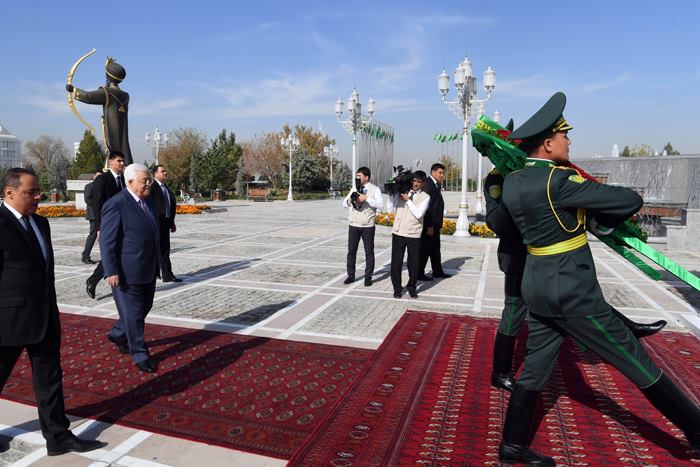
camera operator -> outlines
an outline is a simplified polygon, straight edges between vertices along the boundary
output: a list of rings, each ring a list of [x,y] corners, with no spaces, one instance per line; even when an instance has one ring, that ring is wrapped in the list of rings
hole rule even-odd
[[[424,171],[415,171],[413,175],[410,191],[400,187],[399,192],[390,197],[388,203],[388,212],[396,211],[393,225],[392,234],[391,278],[394,291],[394,298],[401,298],[402,287],[401,282],[401,272],[403,263],[404,251],[408,249],[407,267],[409,274],[409,280],[406,287],[411,298],[417,298],[416,286],[420,265],[420,239],[423,228],[423,220],[430,201],[430,196],[421,190],[427,177]]]
[[[343,206],[351,209],[348,237],[347,272],[348,275],[343,284],[349,284],[355,281],[356,257],[360,239],[362,239],[365,252],[365,270],[364,285],[367,287],[371,286],[375,260],[374,253],[375,221],[376,211],[383,208],[383,198],[380,188],[370,182],[371,172],[368,167],[360,167],[356,174],[355,185],[343,201]]]

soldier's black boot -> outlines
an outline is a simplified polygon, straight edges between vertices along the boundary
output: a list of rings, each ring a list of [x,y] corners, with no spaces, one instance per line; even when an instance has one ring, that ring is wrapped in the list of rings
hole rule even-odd
[[[515,383],[511,370],[515,344],[515,336],[510,336],[503,334],[497,332],[494,344],[493,355],[493,363],[491,381],[492,386],[503,389],[512,393]]]
[[[631,320],[613,307],[611,307],[614,314],[619,317],[638,339],[652,335],[663,329],[666,325],[668,321],[662,320],[647,324],[637,323]]]
[[[658,381],[649,387],[640,389],[645,396],[662,414],[683,431],[689,443],[693,449],[700,450],[700,408],[692,401],[663,373]]]
[[[499,447],[499,460],[506,464],[521,464],[537,466],[555,466],[556,464],[553,458],[540,455],[529,449],[529,433],[532,420],[534,416],[537,400],[539,396],[539,391],[531,391],[516,383],[509,402],[503,429],[503,438]]]

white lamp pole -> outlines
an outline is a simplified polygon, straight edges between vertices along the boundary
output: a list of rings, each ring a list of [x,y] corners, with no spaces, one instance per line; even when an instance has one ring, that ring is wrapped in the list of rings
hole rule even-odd
[[[372,121],[375,110],[375,102],[371,97],[368,101],[367,106],[368,117],[361,114],[361,104],[359,100],[359,94],[355,87],[348,101],[348,120],[341,120],[343,109],[343,101],[339,98],[336,104],[335,110],[337,119],[341,124],[352,136],[352,173],[351,177],[354,178],[357,170],[356,147],[356,133],[365,125]]]
[[[454,78],[457,95],[457,101],[445,101],[449,90],[449,75],[443,70],[438,77],[438,88],[441,95],[441,100],[463,121],[462,150],[462,175],[461,194],[459,208],[459,215],[454,236],[463,237],[469,236],[467,185],[468,178],[467,167],[468,141],[468,132],[471,116],[471,107],[478,102],[484,102],[490,99],[492,92],[495,87],[495,71],[489,66],[483,76],[485,89],[487,93],[486,99],[480,100],[476,99],[477,92],[476,79],[472,74],[472,63],[465,57],[464,61],[458,64],[454,74]]]
[[[287,137],[280,140],[282,147],[289,150],[289,172],[288,201],[293,201],[292,188],[292,157],[293,151],[299,148],[300,142],[298,138],[290,133]]]
[[[155,157],[155,164],[158,165],[159,163],[159,151],[160,147],[164,147],[168,145],[169,139],[169,134],[167,133],[162,134],[157,126],[153,133],[152,139],[149,132],[145,132],[145,140],[146,144],[150,147],[152,142],[154,147],[153,149]]]
[[[329,157],[330,179],[330,192],[334,192],[333,183],[333,156],[335,155],[337,159],[338,150],[337,146],[334,142],[331,145],[324,147],[324,154]]]
[[[482,214],[483,212],[483,205],[482,182],[483,178],[482,169],[482,164],[483,156],[478,155],[478,173],[477,182],[476,201],[475,212]],[[476,110],[477,118],[479,118],[485,114],[485,103],[482,101],[476,103]]]
[[[73,143],[74,149],[74,162],[77,158],[77,156],[79,152],[80,142],[75,142]]]

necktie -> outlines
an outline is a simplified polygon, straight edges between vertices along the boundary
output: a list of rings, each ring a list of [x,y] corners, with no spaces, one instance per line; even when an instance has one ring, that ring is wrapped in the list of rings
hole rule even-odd
[[[123,180],[123,175],[118,175],[117,178],[117,184],[120,191],[124,189],[125,185],[124,178]]]
[[[414,191],[410,191],[409,201],[410,200],[412,201],[413,199],[413,195],[414,197],[415,193]]]
[[[44,261],[46,260],[42,249],[35,232],[30,223],[28,216],[22,216],[21,218],[24,229],[32,245],[39,254]]]
[[[155,223],[150,211],[143,200],[139,198],[138,203],[139,205],[144,212],[144,213],[149,220],[151,226],[155,231]]]

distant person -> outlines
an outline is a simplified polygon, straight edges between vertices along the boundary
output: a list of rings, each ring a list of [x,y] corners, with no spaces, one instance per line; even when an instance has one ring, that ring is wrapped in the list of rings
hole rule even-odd
[[[91,252],[97,237],[97,227],[93,195],[93,187],[94,180],[102,174],[102,172],[96,172],[93,176],[93,181],[87,184],[84,189],[84,197],[86,205],[86,218],[89,222],[89,233],[86,239],[85,246],[82,255],[82,262],[86,264],[95,264],[96,262],[91,259]]]
[[[99,239],[103,265],[107,281],[112,288],[112,292],[117,308],[119,318],[109,332],[108,339],[117,346],[119,352],[130,354],[133,362],[139,370],[151,373],[157,371],[156,365],[150,358],[144,335],[145,318],[152,307],[155,290],[155,282],[159,272],[159,250],[158,246],[159,230],[155,206],[151,197],[152,182],[148,168],[141,164],[133,163],[125,169],[127,188],[109,199],[103,207],[100,239]]]
[[[70,452],[85,452],[104,447],[106,443],[78,438],[69,429],[70,423],[65,413],[60,352],[61,328],[55,290],[54,260],[49,223],[47,219],[36,214],[41,192],[38,177],[33,171],[21,168],[12,168],[7,170],[3,178],[4,205],[0,205],[0,291],[0,393],[4,387],[22,351],[26,349],[31,366],[33,387],[37,403],[41,431],[46,441],[47,455],[54,456]]]
[[[360,183],[360,191],[355,185],[343,201],[343,206],[351,209],[348,236],[347,275],[344,284],[355,282],[356,262],[356,256],[360,239],[362,239],[365,253],[365,263],[364,286],[371,286],[375,262],[374,249],[375,227],[375,220],[377,209],[382,209],[384,202],[380,188],[370,182],[371,172],[368,167],[360,167],[356,174],[356,184]]]
[[[408,249],[407,264],[409,278],[406,288],[411,298],[418,298],[416,287],[420,265],[420,239],[423,228],[423,222],[430,200],[430,196],[422,190],[426,177],[425,171],[414,171],[410,192],[406,193],[398,193],[388,199],[388,212],[396,212],[392,230],[391,278],[394,292],[394,298],[401,298],[403,288],[401,283],[404,252]]]
[[[123,174],[125,163],[125,159],[123,154],[114,150],[108,157],[109,171],[94,180],[92,197],[94,206],[95,223],[95,227],[97,231],[97,239],[99,240],[101,226],[102,208],[107,200],[127,187]],[[104,268],[101,260],[97,265],[91,276],[86,281],[86,291],[87,295],[94,299],[97,285],[104,277]]]
[[[157,213],[159,224],[159,235],[160,257],[161,278],[163,282],[182,282],[182,279],[178,278],[173,274],[170,258],[170,233],[176,232],[177,228],[175,223],[176,209],[177,205],[174,193],[167,187],[166,183],[168,176],[168,170],[162,165],[156,165],[154,173],[155,183],[151,190]]]
[[[441,262],[440,239],[440,232],[443,223],[444,209],[444,202],[441,191],[441,185],[445,176],[445,166],[439,163],[436,163],[431,166],[431,172],[423,187],[423,191],[430,196],[430,202],[425,215],[421,237],[420,269],[418,279],[422,281],[431,281],[437,278],[448,278],[452,276],[444,272]],[[432,271],[432,277],[428,277],[425,273],[425,269],[427,265],[428,259],[430,259]]]

